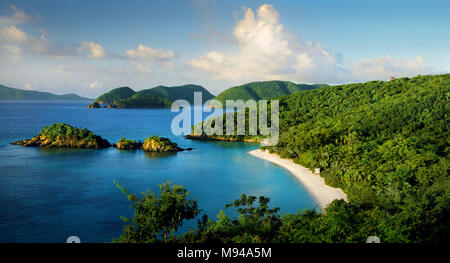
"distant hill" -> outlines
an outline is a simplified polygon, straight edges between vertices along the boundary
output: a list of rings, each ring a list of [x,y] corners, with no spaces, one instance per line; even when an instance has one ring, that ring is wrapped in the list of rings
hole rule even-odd
[[[96,99],[96,101],[102,104],[112,104],[116,101],[123,99],[127,99],[132,97],[136,92],[130,88],[128,87],[120,87],[103,94]]]
[[[216,97],[203,87],[198,85],[188,84],[187,85],[170,87],[163,86],[159,86],[149,89],[140,91],[137,93],[147,94],[151,94],[167,98],[172,101],[176,100],[181,99],[187,100],[190,104],[194,104],[194,92],[202,92],[202,103],[213,98]]]
[[[166,108],[171,106],[172,105],[172,101],[165,97],[158,96],[151,94],[139,93],[135,93],[131,98],[121,99],[114,102],[115,107],[120,108]]]
[[[292,82],[286,81],[263,81],[259,82],[254,82],[238,86],[232,87],[219,94],[215,99],[221,101],[222,105],[228,100],[241,100],[246,101],[251,99],[256,100],[270,99],[284,95],[287,95],[298,91],[305,90],[310,90],[326,86],[329,86],[325,84],[316,84],[312,85],[304,84],[296,84]]]
[[[128,87],[122,87],[114,89],[98,97],[96,101],[102,104],[113,104],[120,108],[142,108],[165,107],[170,107],[173,101],[180,99],[186,100],[193,105],[194,101],[194,92],[202,92],[202,103],[215,97],[211,93],[201,86],[189,84],[188,85],[169,87],[163,86],[159,86],[149,89],[142,90],[137,92]]]
[[[89,98],[85,98],[72,93],[68,94],[60,95],[53,94],[48,92],[43,92],[27,90],[12,88],[2,85],[0,85],[0,99],[3,100],[90,100]]]

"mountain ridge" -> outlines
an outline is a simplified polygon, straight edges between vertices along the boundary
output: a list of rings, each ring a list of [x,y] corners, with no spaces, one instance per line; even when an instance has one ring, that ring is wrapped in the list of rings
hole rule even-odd
[[[202,86],[193,84],[186,84],[179,86],[162,86],[162,85],[151,88],[138,91],[135,91],[129,87],[121,87],[113,89],[99,96],[95,101],[101,104],[112,104],[120,108],[141,108],[164,107],[170,107],[173,101],[180,99],[187,100],[190,104],[194,104],[194,92],[202,92],[202,104],[208,100],[213,99],[215,96]]]
[[[47,92],[28,90],[13,88],[0,84],[0,99],[5,100],[82,100],[80,101],[87,100],[92,100],[92,99],[79,96],[79,95],[72,93],[65,94],[59,95]]]
[[[227,89],[216,96],[215,99],[219,101],[223,104],[228,100],[265,100],[275,98],[284,95],[288,95],[298,91],[306,90],[310,90],[323,87],[329,85],[325,84],[315,84],[311,85],[307,84],[298,84],[288,81],[272,80],[274,81],[262,81],[252,82],[244,84],[238,86],[234,86]]]

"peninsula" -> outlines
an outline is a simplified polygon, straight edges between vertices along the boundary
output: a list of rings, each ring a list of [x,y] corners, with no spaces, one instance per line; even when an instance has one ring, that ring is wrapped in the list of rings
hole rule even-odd
[[[137,92],[128,87],[120,87],[103,94],[96,99],[94,103],[88,106],[90,108],[101,108],[101,104],[106,104],[109,106],[103,106],[110,108],[169,108],[175,100],[185,100],[194,105],[194,92],[202,92],[202,104],[208,100],[213,99],[215,96],[203,87],[198,85],[188,84],[187,85],[170,87],[162,86],[142,90]]]

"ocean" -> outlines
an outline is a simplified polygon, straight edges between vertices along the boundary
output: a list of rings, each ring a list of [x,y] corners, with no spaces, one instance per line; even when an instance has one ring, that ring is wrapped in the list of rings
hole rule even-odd
[[[223,208],[243,194],[271,197],[270,205],[280,207],[282,213],[295,213],[303,209],[316,208],[316,203],[301,183],[286,170],[269,162],[249,155],[248,151],[258,148],[259,144],[245,143],[192,141],[171,133],[171,120],[178,114],[166,109],[87,109],[88,102],[58,101],[0,101],[0,242],[65,242],[68,236],[78,236],[82,242],[109,242],[114,238],[118,238],[122,232],[124,224],[120,216],[131,217],[133,212],[127,199],[116,187],[115,180],[132,192],[140,195],[147,190],[158,191],[158,185],[167,181],[184,186],[198,202],[199,206],[210,218],[215,218],[222,208],[228,215],[235,215],[234,210]],[[183,148],[195,148],[191,151],[165,154],[153,154],[140,151],[119,151],[113,148],[97,150],[79,149],[48,149],[11,145],[10,142],[33,137],[44,127],[57,122],[66,123],[75,127],[86,128],[115,144],[121,137],[142,141],[152,135],[167,137]],[[186,231],[197,224],[194,219],[185,223],[179,232]]]

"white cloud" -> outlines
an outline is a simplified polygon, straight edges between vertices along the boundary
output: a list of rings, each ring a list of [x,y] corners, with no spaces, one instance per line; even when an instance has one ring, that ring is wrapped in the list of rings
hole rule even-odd
[[[136,50],[130,50],[132,49],[126,51],[126,55],[130,58],[138,58],[159,61],[166,61],[171,59],[175,57],[175,53],[171,50],[170,49],[166,51],[165,51],[161,49],[154,49],[140,44],[137,48]]]
[[[102,58],[105,56],[105,52],[103,47],[99,44],[92,42],[82,42],[80,46],[78,47],[77,51],[81,53],[83,53],[87,51],[89,53],[88,57],[91,58],[97,59],[98,58]]]
[[[32,90],[33,89],[31,84],[27,84],[29,83],[25,84],[24,88],[26,89],[24,90]]]
[[[415,75],[433,72],[425,65],[421,56],[413,59],[403,58],[394,58],[387,56],[379,58],[362,60],[345,66],[341,54],[329,51],[320,43],[314,43],[310,41],[301,41],[298,37],[286,30],[280,22],[280,13],[271,5],[265,4],[260,6],[255,14],[252,9],[248,8],[242,18],[238,20],[234,28],[234,36],[239,48],[236,52],[229,52],[225,53],[218,50],[210,51],[204,55],[188,60],[188,64],[199,71],[207,73],[210,78],[218,80],[230,80],[234,83],[239,83],[260,80],[280,79],[306,83],[339,83],[357,80],[386,79],[391,75]]]
[[[12,55],[12,57],[15,61],[16,60],[20,58],[22,54],[21,50],[18,46],[12,45],[5,45],[1,47],[2,53],[6,51],[7,55]]]
[[[394,58],[388,55],[382,57],[370,59],[365,59],[357,61],[354,65],[351,66],[351,71],[354,79],[360,80],[375,79],[385,80],[392,76],[400,77],[405,76],[414,76],[420,74],[432,73],[434,70],[431,68],[426,66],[421,56],[417,56],[411,59],[404,57],[398,58]]]
[[[7,26],[0,28],[0,42],[24,42],[28,40],[28,38],[27,34],[13,25],[9,26]]]
[[[236,53],[225,53],[218,51],[212,51],[203,56],[192,59],[187,62],[195,68],[208,73],[212,73],[215,79],[229,79],[237,81],[245,81],[271,79],[287,79],[306,82],[319,80],[323,78],[323,71],[331,69],[334,74],[338,65],[337,60],[333,54],[322,47],[320,43],[315,44],[311,42],[303,43],[283,27],[279,22],[280,15],[272,5],[264,4],[258,8],[256,15],[250,8],[246,10],[243,18],[239,20],[234,28],[234,35],[240,50]]]
[[[11,5],[10,8],[11,14],[6,16],[0,16],[0,26],[5,26],[21,24],[29,22],[32,18],[24,13],[24,12],[13,5]]]
[[[137,64],[136,65],[137,70],[141,73],[150,74],[152,73],[152,71],[150,67],[147,67],[139,63]]]
[[[90,88],[93,89],[100,89],[102,87],[100,83],[96,80],[90,84]]]
[[[41,33],[39,38],[42,40],[47,40],[47,37],[48,33],[45,29],[41,28],[40,28],[37,30]]]
[[[25,23],[31,20],[32,19],[21,10],[16,7],[17,6],[11,5],[10,8],[14,11],[14,15],[13,13],[12,17],[15,21]]]

